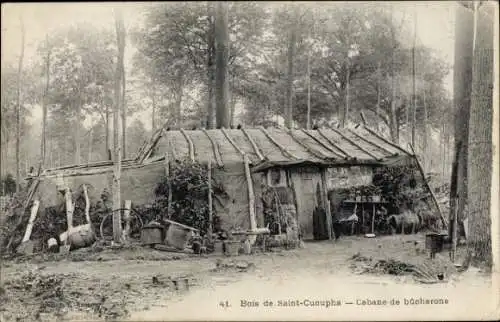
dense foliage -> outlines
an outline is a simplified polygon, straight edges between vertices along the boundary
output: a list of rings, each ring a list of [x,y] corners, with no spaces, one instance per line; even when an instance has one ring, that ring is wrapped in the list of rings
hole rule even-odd
[[[383,195],[389,203],[390,207],[388,209],[390,213],[399,213],[406,209],[410,209],[414,206],[417,199],[421,197],[420,193],[423,189],[420,187],[422,180],[418,179],[417,170],[414,165],[406,165],[402,166],[381,167],[376,169],[373,178],[373,185],[379,187]]]
[[[171,208],[170,219],[183,224],[199,229],[202,234],[206,233],[209,222],[209,217],[208,196],[209,192],[208,177],[208,171],[207,167],[195,162],[187,161],[179,161],[172,166],[170,175],[161,179],[155,190],[156,198],[156,210],[165,216],[168,208],[168,198],[170,186],[172,199]],[[223,187],[214,180],[212,180],[213,195],[219,195],[223,193]],[[215,218],[215,206],[212,210]]]

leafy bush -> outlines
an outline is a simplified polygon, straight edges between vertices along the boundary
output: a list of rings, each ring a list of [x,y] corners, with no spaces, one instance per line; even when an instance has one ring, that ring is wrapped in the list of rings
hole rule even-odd
[[[202,234],[205,234],[208,228],[209,220],[208,193],[209,193],[208,178],[208,168],[198,163],[186,160],[175,163],[171,168],[169,177],[165,176],[161,179],[155,190],[156,198],[156,209],[157,215],[166,214],[168,208],[168,204],[169,184],[172,190],[171,219],[177,222],[199,229]],[[213,194],[219,194],[224,192],[223,187],[212,179],[212,184]],[[215,218],[215,207],[212,210]]]
[[[419,196],[415,189],[419,188],[419,184],[416,179],[415,172],[417,168],[413,165],[403,165],[405,166],[382,167],[376,169],[373,178],[373,185],[378,186],[380,190],[389,203],[389,212],[394,213],[399,213],[405,209],[411,209],[414,203],[415,199],[420,197]]]

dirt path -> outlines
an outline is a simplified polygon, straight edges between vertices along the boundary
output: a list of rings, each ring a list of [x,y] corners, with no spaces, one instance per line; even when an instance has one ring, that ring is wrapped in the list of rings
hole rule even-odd
[[[3,264],[2,278],[6,284],[6,292],[1,300],[0,313],[7,320],[38,318],[52,320],[55,314],[74,320],[128,319],[134,320],[225,319],[276,319],[280,318],[305,319],[313,315],[315,319],[349,318],[355,312],[372,312],[365,319],[372,320],[390,312],[391,316],[408,316],[410,310],[415,310],[415,317],[428,311],[425,305],[377,306],[376,310],[359,310],[356,300],[369,299],[390,301],[393,296],[401,301],[405,298],[417,298],[425,294],[428,299],[430,289],[436,298],[448,298],[449,305],[432,305],[436,319],[450,312],[450,304],[458,317],[466,316],[474,300],[481,302],[473,305],[474,309],[479,309],[486,302],[480,294],[488,289],[488,280],[475,277],[459,281],[455,278],[447,279],[447,283],[428,285],[416,284],[411,277],[376,276],[369,274],[354,275],[351,258],[356,254],[376,259],[396,257],[405,261],[420,261],[429,256],[422,252],[423,235],[391,236],[373,239],[353,237],[341,239],[334,243],[326,241],[305,244],[307,248],[231,258],[183,256],[141,248],[125,251],[114,251],[84,254],[75,253],[70,259],[54,261],[7,262]],[[279,307],[277,301],[298,300],[303,302],[307,299],[314,301],[339,300],[340,304],[327,307],[305,307],[310,302],[302,303],[300,307]],[[248,269],[228,268],[216,271],[216,261],[251,263]],[[189,280],[189,289],[172,287],[171,279],[184,276]],[[448,269],[447,254],[438,254],[434,264],[444,271]],[[259,306],[240,307],[242,300],[252,303],[258,302]],[[266,299],[276,303],[273,307],[263,306]],[[465,302],[463,294],[467,294],[472,300]],[[356,319],[362,319],[363,315],[356,315]]]
[[[487,279],[470,278],[466,281],[444,284],[424,285],[400,281],[384,276],[355,276],[346,272],[339,272],[335,274],[314,274],[310,271],[309,274],[289,274],[267,278],[251,276],[245,276],[243,280],[213,289],[201,289],[192,293],[184,298],[147,311],[132,314],[131,320],[202,320],[206,319],[217,320],[255,320],[259,319],[272,320],[286,319],[297,320],[307,320],[313,318],[317,320],[350,320],[354,319],[370,320],[385,319],[389,317],[396,320],[404,320],[410,317],[415,320],[434,319],[471,319],[479,312],[486,315],[491,306],[484,294],[491,294],[490,284]],[[404,300],[417,299],[446,299],[449,304],[405,305]],[[387,300],[387,305],[360,305],[368,300]],[[400,300],[400,305],[390,305],[392,299]],[[292,305],[298,301],[300,306],[282,306],[286,304]],[[273,306],[269,306],[269,301],[273,302]],[[432,316],[428,315],[431,309]]]

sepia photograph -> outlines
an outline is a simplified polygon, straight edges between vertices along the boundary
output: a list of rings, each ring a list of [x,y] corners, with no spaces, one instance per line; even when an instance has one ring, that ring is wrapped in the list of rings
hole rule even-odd
[[[224,1],[132,2],[50,2],[2,3],[1,38],[0,235],[0,321],[250,321],[286,320],[323,321],[500,320],[499,126],[498,88],[499,6],[498,1]]]

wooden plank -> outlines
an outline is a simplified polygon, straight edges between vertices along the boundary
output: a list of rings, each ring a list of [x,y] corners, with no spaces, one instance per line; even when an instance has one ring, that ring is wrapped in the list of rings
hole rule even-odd
[[[249,141],[251,144],[253,149],[261,161],[264,161],[265,159],[265,158],[260,151],[260,150],[256,143],[255,142],[244,128],[241,128],[241,129],[245,136]]]
[[[405,154],[410,154],[410,153],[399,146],[388,140],[383,137],[368,127],[366,126],[363,127],[368,131],[368,132],[381,140],[387,144],[401,151]]]
[[[287,150],[278,142],[270,135],[264,127],[260,126],[259,128],[272,143],[278,147],[283,154],[286,154],[295,159],[299,160],[301,159],[297,157]]]
[[[222,133],[223,133],[226,138],[235,149],[243,156],[245,156],[245,152],[240,149],[224,128],[221,128]]]
[[[194,153],[194,145],[191,139],[185,131],[185,130],[181,128],[180,130],[183,135],[187,141],[189,146],[189,155],[192,162],[196,161],[195,160]]]
[[[341,148],[334,142],[324,134],[321,130],[322,129],[319,129],[317,130],[320,135],[321,136],[330,144],[341,152],[341,153],[345,155],[344,159],[352,159],[355,157],[350,156],[346,151]]]
[[[302,142],[296,137],[293,134],[293,130],[289,129],[287,132],[295,142],[296,142],[305,149],[306,149],[307,152],[320,159],[326,160],[333,159],[328,156],[327,156],[322,153],[311,148],[306,144]]]
[[[410,143],[409,145],[413,153],[414,159],[422,176],[424,182],[427,188],[431,195],[433,201],[439,213],[440,217],[442,223],[444,228],[447,229],[447,225],[445,220],[443,214],[433,190],[432,189],[428,183],[426,178],[425,173],[418,159],[415,155],[415,152],[412,145]]]
[[[221,154],[216,143],[210,135],[206,129],[202,129],[202,130],[206,136],[207,136],[211,143],[214,156],[218,166],[221,167],[225,166],[224,165]]]
[[[249,201],[249,208],[250,230],[254,232],[257,228],[255,209],[255,199],[253,187],[253,183],[250,170],[248,156],[244,155],[244,159],[245,173],[248,187]]]
[[[320,144],[323,147],[332,153],[341,158],[345,158],[342,155],[335,151],[330,147],[325,144],[307,131],[303,129],[301,129],[301,131],[311,138],[316,142]]]
[[[368,139],[360,135],[351,129],[348,129],[349,133],[350,132],[358,138],[371,145],[373,145],[380,150],[382,150],[386,153],[388,153],[391,155],[395,155],[391,151],[383,147]]]
[[[344,139],[351,144],[356,147],[360,150],[374,159],[378,159],[378,158],[368,151],[346,136],[338,130],[334,128],[331,128],[332,130],[338,134]]]

